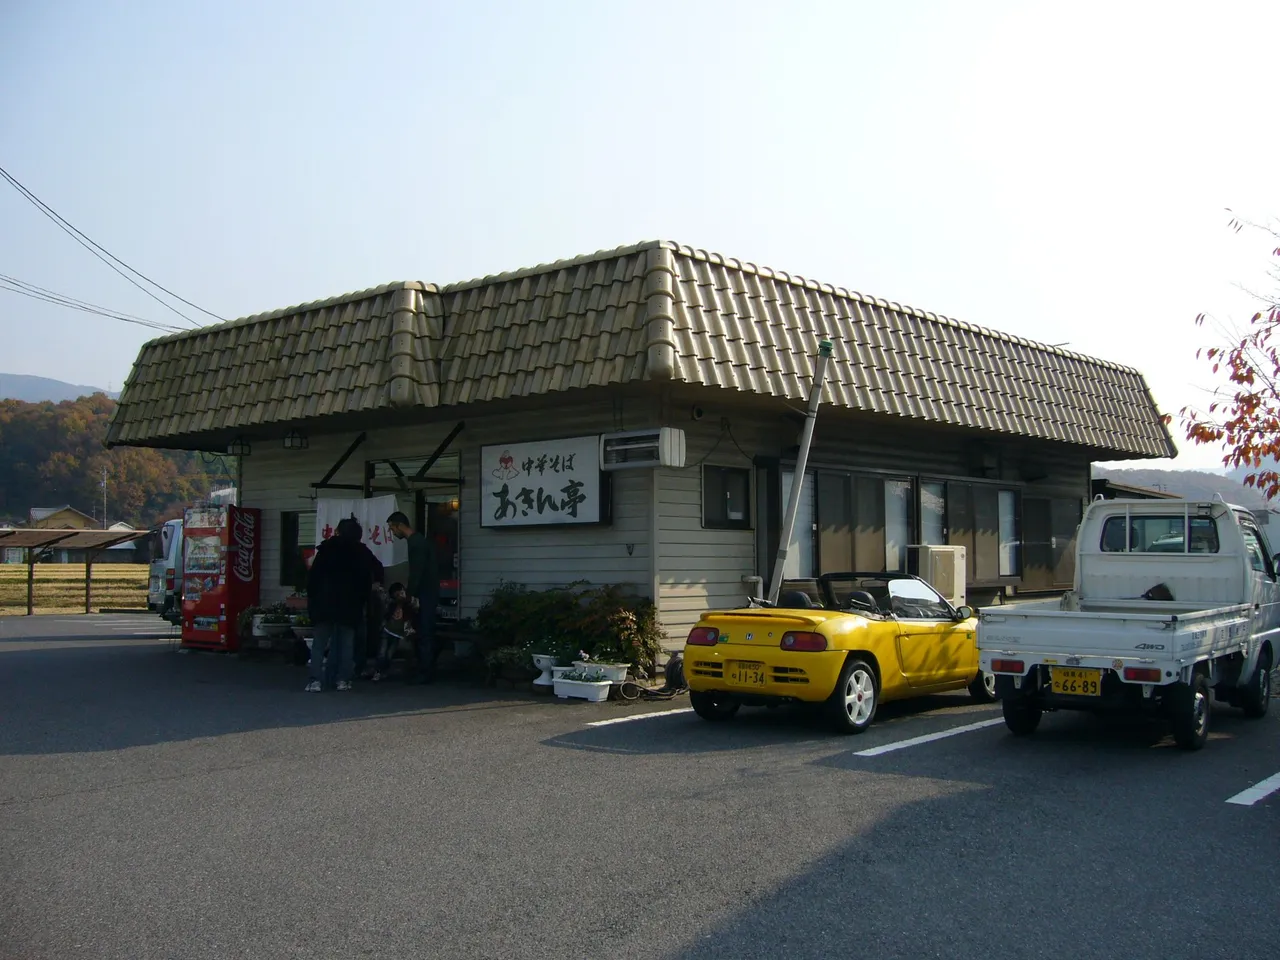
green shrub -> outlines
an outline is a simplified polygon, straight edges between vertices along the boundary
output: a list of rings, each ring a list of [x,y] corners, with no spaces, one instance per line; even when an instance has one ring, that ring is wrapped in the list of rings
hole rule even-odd
[[[585,580],[534,592],[523,585],[503,581],[476,614],[475,628],[496,646],[489,654],[491,664],[526,662],[534,653],[554,655],[558,664],[568,665],[584,653],[597,662],[628,663],[638,676],[652,676],[663,639],[654,604],[649,599],[628,595],[619,584],[592,587]]]

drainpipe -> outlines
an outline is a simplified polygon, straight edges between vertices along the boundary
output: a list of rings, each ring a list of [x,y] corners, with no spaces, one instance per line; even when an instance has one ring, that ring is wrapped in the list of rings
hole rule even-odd
[[[778,602],[789,545],[794,532],[807,462],[827,365],[832,355],[832,342],[824,338],[819,345],[812,387],[786,512],[785,520],[773,569],[768,599],[772,605]]]

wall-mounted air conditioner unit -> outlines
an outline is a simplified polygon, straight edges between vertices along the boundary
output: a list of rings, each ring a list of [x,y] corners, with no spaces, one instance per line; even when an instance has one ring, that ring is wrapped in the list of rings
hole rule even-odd
[[[604,434],[600,440],[600,468],[605,471],[663,466],[684,467],[686,448],[685,433],[681,429],[669,427]]]
[[[956,608],[965,604],[967,594],[966,571],[966,547],[956,545],[909,545],[907,549],[908,559],[907,572],[920,577],[932,586]]]

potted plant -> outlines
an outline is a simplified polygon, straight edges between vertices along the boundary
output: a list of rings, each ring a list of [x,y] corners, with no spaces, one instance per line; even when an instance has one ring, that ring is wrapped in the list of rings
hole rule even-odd
[[[237,634],[242,644],[249,636],[257,636],[258,618],[265,613],[264,608],[255,606],[246,608],[239,613],[237,620]]]
[[[300,640],[304,640],[312,636],[314,627],[308,617],[303,613],[292,618],[292,632],[295,637]]]
[[[254,617],[253,625],[254,635],[260,637],[278,637],[290,633],[293,625],[291,618],[284,605],[280,604],[272,607]]]
[[[609,681],[600,679],[598,674],[575,670],[571,670],[555,678],[553,682],[555,695],[560,698],[582,698],[594,703],[606,700],[612,685]]]
[[[534,667],[541,673],[532,683],[537,687],[551,687],[553,683],[551,669],[556,666],[556,658],[554,654],[534,653],[531,658]]]
[[[620,683],[626,680],[630,664],[626,662],[593,659],[591,655],[583,651],[579,651],[580,659],[573,661],[573,667],[580,672],[591,674],[613,683]]]
[[[523,683],[531,681],[538,676],[539,671],[531,666],[530,653],[521,646],[507,645],[494,648],[485,655],[485,660],[493,677],[499,677],[514,683]]]

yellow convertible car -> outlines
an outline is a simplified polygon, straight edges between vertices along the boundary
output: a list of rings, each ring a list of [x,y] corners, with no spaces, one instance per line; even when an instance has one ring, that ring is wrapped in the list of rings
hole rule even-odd
[[[811,592],[784,589],[777,604],[704,613],[689,634],[684,651],[684,669],[694,710],[705,720],[720,721],[733,717],[742,705],[775,705],[788,702],[821,704],[831,726],[840,733],[861,733],[871,725],[880,702],[967,688],[974,700],[987,703],[995,699],[994,677],[980,671],[974,611],[968,607],[954,608],[924,580],[907,574],[839,573],[822,575]]]

